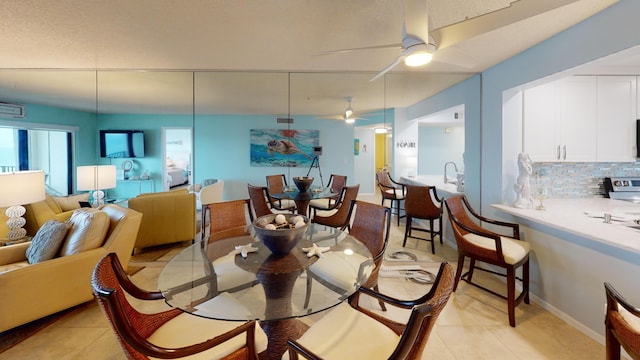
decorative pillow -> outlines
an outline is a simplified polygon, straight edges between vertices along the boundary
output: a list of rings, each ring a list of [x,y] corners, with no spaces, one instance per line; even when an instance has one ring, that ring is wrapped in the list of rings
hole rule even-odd
[[[54,258],[58,253],[67,233],[68,229],[67,224],[54,220],[49,220],[43,224],[41,228],[38,230],[26,252],[26,256],[29,263],[33,264]]]
[[[66,256],[82,252],[88,250],[100,247],[103,243],[110,224],[110,219],[107,214],[97,209],[89,208],[81,208],[76,210],[68,221],[70,227],[62,248],[60,252],[60,256]]]
[[[59,205],[62,211],[66,211],[73,210],[80,208],[79,201],[84,201],[89,202],[90,193],[83,193],[83,194],[64,196],[58,197],[54,197],[55,202]]]

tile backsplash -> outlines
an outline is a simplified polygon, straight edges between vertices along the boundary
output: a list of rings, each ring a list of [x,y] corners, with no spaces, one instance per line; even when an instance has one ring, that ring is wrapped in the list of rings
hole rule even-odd
[[[622,163],[542,163],[533,163],[533,176],[531,180],[531,185],[534,190],[541,186],[545,187],[548,193],[548,197],[559,198],[605,197],[604,182],[604,178],[612,176],[640,176],[640,162]]]

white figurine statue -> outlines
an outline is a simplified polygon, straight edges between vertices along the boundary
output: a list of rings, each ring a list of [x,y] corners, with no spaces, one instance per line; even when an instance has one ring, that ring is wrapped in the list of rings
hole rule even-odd
[[[532,161],[529,155],[525,153],[520,153],[518,156],[518,160],[519,174],[516,180],[514,187],[517,196],[513,206],[519,208],[533,208],[533,199],[531,194],[530,177],[533,171],[532,165]]]

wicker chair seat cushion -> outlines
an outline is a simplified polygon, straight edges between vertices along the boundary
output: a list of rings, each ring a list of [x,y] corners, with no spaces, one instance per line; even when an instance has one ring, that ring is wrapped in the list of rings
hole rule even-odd
[[[238,267],[235,263],[235,256],[239,256],[241,255],[230,254],[219,258],[213,261],[212,264],[217,277],[218,291],[223,291],[254,282],[258,279],[255,274],[244,270]]]
[[[288,199],[284,199],[280,200],[273,200],[276,205],[281,208],[285,209],[292,208],[296,208],[296,206],[295,201]]]
[[[182,313],[156,330],[148,339],[152,343],[164,347],[175,348],[192,345],[212,338],[225,332],[230,331],[237,327],[240,323],[233,321],[228,321],[214,320],[190,314]],[[227,342],[225,342],[206,351],[184,358],[185,359],[215,359],[223,357],[244,346],[246,337],[244,333]],[[239,304],[230,296],[220,295],[206,302],[209,304],[202,304],[198,307],[215,306],[228,306],[231,311],[237,311]],[[265,334],[256,322],[255,337],[256,351],[261,352],[265,350],[267,346],[267,339]]]
[[[384,192],[392,197],[394,197],[398,199],[404,199],[405,197],[403,194],[401,189],[385,189],[385,191]]]
[[[640,334],[640,318],[630,313],[630,312],[620,305],[618,305],[618,311],[621,316],[629,325],[632,329]]]
[[[347,255],[342,252],[326,252],[315,263],[308,268],[311,272],[327,282],[341,289],[348,290],[353,290],[356,286],[356,282],[361,265],[367,261],[366,257],[357,254]],[[363,268],[365,279],[369,277],[374,267],[373,262],[369,262],[370,265]]]
[[[526,257],[530,250],[530,244],[524,241],[514,239],[509,237],[501,236],[503,254],[505,262],[512,265],[517,263]],[[495,251],[496,249],[494,240],[490,238],[471,233],[463,235],[464,239],[480,247]]]
[[[309,329],[297,342],[311,350],[316,354],[325,359],[378,359],[387,358],[395,349],[399,341],[399,336],[384,325],[352,308],[346,301],[337,306],[316,322]]]
[[[324,198],[322,199],[315,199],[311,200],[309,205],[317,209],[329,209],[330,207],[333,203],[334,199]]]

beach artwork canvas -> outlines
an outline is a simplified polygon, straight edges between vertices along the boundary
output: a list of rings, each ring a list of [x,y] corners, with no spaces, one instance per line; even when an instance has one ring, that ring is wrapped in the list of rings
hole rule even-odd
[[[313,158],[313,146],[319,146],[319,130],[298,130],[276,129],[250,129],[250,165],[258,167],[302,167],[311,165]]]

